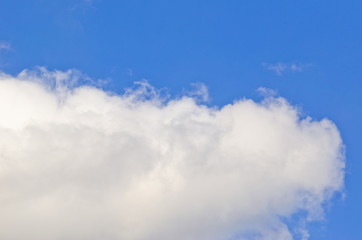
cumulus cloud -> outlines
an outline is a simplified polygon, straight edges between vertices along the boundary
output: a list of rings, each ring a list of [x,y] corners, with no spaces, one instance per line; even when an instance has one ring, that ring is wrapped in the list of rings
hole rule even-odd
[[[262,66],[268,70],[272,71],[279,76],[286,72],[302,72],[304,68],[306,65],[299,64],[293,63],[289,64],[285,63],[279,62],[275,64],[262,63]]]
[[[142,82],[122,95],[111,94],[95,87],[73,84],[80,76],[72,71],[63,72],[42,70],[36,72],[24,71],[17,76],[0,74],[0,220],[0,239],[20,240],[27,239],[46,240],[50,239],[161,240],[171,239],[182,240],[276,239],[280,240],[307,239],[309,235],[304,227],[288,228],[288,220],[299,213],[300,222],[323,219],[323,206],[335,192],[343,189],[344,167],[343,146],[337,127],[329,120],[314,121],[310,118],[300,118],[298,110],[281,97],[269,97],[259,103],[246,98],[220,108],[203,106],[189,96],[176,99],[163,99],[157,90],[146,82]]]

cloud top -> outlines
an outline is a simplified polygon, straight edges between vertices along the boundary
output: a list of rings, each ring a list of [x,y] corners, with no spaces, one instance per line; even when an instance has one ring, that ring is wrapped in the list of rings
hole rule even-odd
[[[303,238],[287,227],[286,221],[295,214],[302,212],[301,221],[317,220],[323,218],[323,205],[337,191],[343,188],[344,166],[343,146],[337,127],[330,120],[313,121],[310,117],[301,119],[297,110],[284,99],[271,97],[259,103],[247,99],[236,101],[219,109],[205,106],[188,96],[177,99],[161,100],[156,89],[147,84],[127,91],[122,95],[111,94],[91,86],[77,86],[73,83],[78,73],[57,71],[51,72],[43,69],[41,75],[27,70],[14,77],[3,73],[0,78],[0,225],[0,238],[17,240],[24,239],[49,239],[164,240],[168,239],[183,240],[274,239],[285,240]],[[308,236],[304,228],[299,228],[304,236]],[[200,89],[205,97],[204,89],[202,84]]]

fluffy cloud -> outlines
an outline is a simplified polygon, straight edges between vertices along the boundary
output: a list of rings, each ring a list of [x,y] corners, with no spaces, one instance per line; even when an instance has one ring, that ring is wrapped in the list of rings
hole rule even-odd
[[[267,98],[260,104],[246,98],[220,108],[212,108],[199,104],[192,98],[187,96],[177,99],[162,100],[157,91],[145,82],[121,95],[112,94],[91,86],[75,86],[79,73],[73,71],[64,72],[41,69],[36,72],[24,71],[15,77],[4,74],[0,76],[0,226],[0,239],[77,240],[81,239],[128,240],[190,240],[269,239],[287,240],[295,238],[307,238],[308,234],[302,227],[296,232],[287,227],[288,219],[300,212],[300,222],[323,219],[323,206],[335,192],[343,188],[344,166],[343,147],[337,127],[330,120],[313,121],[310,117],[301,119],[297,109],[282,98]]]

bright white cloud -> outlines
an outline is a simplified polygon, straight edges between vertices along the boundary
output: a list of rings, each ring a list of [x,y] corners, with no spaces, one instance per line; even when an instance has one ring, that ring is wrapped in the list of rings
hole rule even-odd
[[[329,120],[314,121],[309,118],[301,119],[297,110],[282,98],[266,98],[261,104],[247,99],[234,102],[219,109],[198,104],[190,97],[163,101],[156,90],[145,82],[140,83],[140,87],[128,90],[124,95],[113,95],[90,86],[71,87],[79,74],[73,71],[61,72],[50,72],[42,69],[36,73],[27,70],[14,77],[2,73],[0,83],[0,226],[0,239],[22,240],[27,239],[46,240],[50,239],[159,240],[209,240],[244,239],[267,239],[290,240],[294,233],[284,222],[294,214],[304,210],[306,217],[300,221],[323,219],[322,204],[329,200],[333,193],[343,187],[344,167],[343,146],[336,126]],[[302,226],[299,231],[305,240],[309,235]]]

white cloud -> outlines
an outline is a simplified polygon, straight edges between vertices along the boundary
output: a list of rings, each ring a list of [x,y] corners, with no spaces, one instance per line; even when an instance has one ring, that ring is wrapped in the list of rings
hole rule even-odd
[[[262,66],[268,70],[272,71],[279,76],[283,75],[283,73],[288,72],[302,72],[304,68],[306,65],[291,63],[292,64],[277,62],[279,63],[274,64],[264,63],[262,63]]]
[[[290,230],[284,221],[302,210],[306,215],[300,222],[324,218],[322,206],[337,191],[343,188],[344,166],[343,147],[337,127],[329,120],[314,121],[309,118],[300,119],[298,111],[283,98],[267,98],[261,103],[246,99],[225,106],[220,109],[199,105],[190,97],[165,101],[160,100],[158,92],[146,82],[141,82],[140,87],[129,90],[123,95],[113,95],[90,86],[70,87],[80,73],[72,71],[63,72],[43,70],[38,72],[24,71],[15,77],[4,74],[0,76],[0,225],[0,239],[31,239],[46,240],[50,239],[161,240],[212,240],[235,239],[270,239],[287,240],[293,238],[294,229]],[[301,226],[299,230],[304,239],[309,238],[305,228]]]

